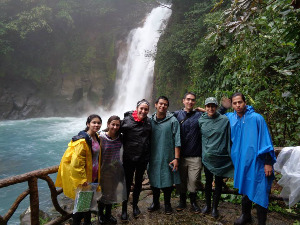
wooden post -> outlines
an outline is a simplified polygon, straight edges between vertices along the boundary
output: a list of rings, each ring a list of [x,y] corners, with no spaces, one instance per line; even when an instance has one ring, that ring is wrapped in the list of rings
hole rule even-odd
[[[37,180],[39,180],[35,177],[33,177],[29,179],[28,182],[30,193],[30,203],[31,221],[31,225],[39,225],[39,202],[38,189]]]

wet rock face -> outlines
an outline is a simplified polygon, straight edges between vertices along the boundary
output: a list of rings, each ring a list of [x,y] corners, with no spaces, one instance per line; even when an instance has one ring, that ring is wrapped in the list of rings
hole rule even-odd
[[[37,117],[66,116],[79,116],[88,109],[92,108],[91,105],[98,108],[98,105],[91,102],[101,99],[101,89],[93,87],[92,85],[87,85],[87,83],[94,84],[93,79],[83,82],[74,80],[73,85],[62,85],[60,82],[50,87],[42,87],[31,81],[16,79],[2,79],[0,81],[0,120],[11,119],[21,119]]]

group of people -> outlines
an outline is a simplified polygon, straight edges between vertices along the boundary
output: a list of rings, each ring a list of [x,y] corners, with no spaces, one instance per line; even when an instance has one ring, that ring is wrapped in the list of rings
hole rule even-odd
[[[109,223],[118,223],[111,213],[112,204],[122,202],[122,208],[121,221],[128,221],[127,205],[133,179],[135,179],[132,197],[133,217],[138,218],[141,212],[138,206],[139,197],[142,187],[143,177],[146,169],[153,194],[153,201],[148,209],[149,213],[160,209],[160,192],[164,193],[164,208],[165,214],[170,215],[173,211],[171,204],[171,193],[175,187],[180,194],[180,199],[176,211],[183,211],[187,206],[187,193],[190,199],[191,209],[194,213],[210,214],[215,218],[219,217],[218,206],[225,177],[234,177],[234,187],[239,189],[239,193],[243,195],[242,200],[242,215],[236,220],[234,224],[245,224],[251,220],[251,214],[252,202],[257,205],[258,224],[265,224],[267,216],[268,198],[274,176],[272,166],[276,160],[271,138],[265,121],[261,115],[255,112],[252,106],[247,105],[244,95],[236,92],[230,99],[222,101],[222,105],[218,110],[218,103],[215,97],[206,98],[205,103],[205,109],[194,107],[196,103],[196,95],[189,91],[183,98],[184,108],[172,113],[168,112],[169,102],[168,97],[160,96],[155,102],[155,113],[149,118],[150,103],[144,99],[138,102],[135,111],[125,112],[123,120],[116,116],[110,117],[107,123],[107,128],[99,133],[102,123],[100,116],[96,115],[89,116],[86,122],[86,129],[73,138],[61,161],[56,182],[57,188],[62,186],[65,196],[75,199],[75,191],[78,186],[85,186],[89,183],[99,183],[103,195],[98,202],[98,220],[100,224]],[[205,207],[200,209],[196,200],[201,183],[201,171],[204,166],[205,177]],[[90,224],[91,212],[78,212],[73,215],[73,224],[79,224],[84,217],[84,224]],[[215,190],[212,197],[212,188],[213,178],[215,178]],[[235,112],[225,113],[231,105]],[[123,145],[122,160],[119,153]],[[68,150],[73,146],[72,153]]]

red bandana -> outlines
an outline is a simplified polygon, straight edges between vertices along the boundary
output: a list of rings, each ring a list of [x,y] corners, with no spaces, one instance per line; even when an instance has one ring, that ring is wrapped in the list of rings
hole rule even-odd
[[[138,118],[137,114],[137,110],[135,110],[132,114],[133,117],[135,121],[140,122],[144,122],[144,121]]]

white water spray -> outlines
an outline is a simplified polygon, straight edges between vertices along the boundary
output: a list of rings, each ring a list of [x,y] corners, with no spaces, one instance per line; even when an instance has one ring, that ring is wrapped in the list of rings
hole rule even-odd
[[[148,100],[150,99],[153,87],[153,83],[154,61],[151,57],[147,57],[147,51],[151,53],[156,51],[156,45],[162,32],[166,26],[168,20],[172,12],[171,9],[164,7],[158,7],[153,9],[144,22],[143,26],[132,30],[127,37],[127,51],[120,54],[118,59],[117,72],[117,80],[115,86],[115,101],[112,107],[111,113],[115,113],[117,115],[123,116],[124,112],[135,109],[137,101],[144,98]]]

